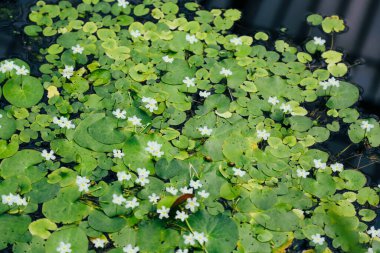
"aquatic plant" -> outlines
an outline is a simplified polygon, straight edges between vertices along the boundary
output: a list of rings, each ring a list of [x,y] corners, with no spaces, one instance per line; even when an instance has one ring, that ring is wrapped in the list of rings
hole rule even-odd
[[[307,20],[311,25],[320,27],[326,34],[325,38],[314,37],[300,48],[282,39],[270,42],[268,33],[259,32],[251,36],[237,36],[230,31],[242,14],[237,10],[204,10],[195,2],[146,0],[136,4],[123,0],[84,0],[76,6],[66,0],[53,5],[40,1],[30,11],[29,18],[34,23],[25,27],[25,33],[37,42],[48,39],[51,43],[40,51],[44,61],[39,68],[41,77],[31,76],[29,64],[19,59],[7,59],[0,63],[1,102],[4,106],[0,111],[0,196],[0,248],[20,252],[111,252],[198,252],[219,253],[242,252],[283,252],[300,242],[311,252],[378,252],[380,231],[370,224],[376,217],[375,210],[379,204],[378,187],[369,185],[365,175],[357,169],[345,166],[340,153],[330,153],[320,148],[334,134],[343,132],[352,143],[370,150],[380,145],[380,128],[377,119],[361,116],[356,107],[360,90],[345,78],[350,67],[344,60],[343,53],[326,46],[326,39],[346,30],[343,20],[336,16],[310,15]]]

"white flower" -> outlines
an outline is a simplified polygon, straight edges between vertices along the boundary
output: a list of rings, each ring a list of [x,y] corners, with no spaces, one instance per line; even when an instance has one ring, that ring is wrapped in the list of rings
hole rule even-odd
[[[4,195],[0,196],[2,197],[2,202],[3,204],[11,206],[12,205],[15,203],[15,195],[14,195],[11,193],[7,194],[9,195]]]
[[[121,8],[126,8],[127,6],[128,4],[129,6],[129,2],[125,0],[118,0],[118,6],[123,7]]]
[[[234,175],[237,176],[242,177],[247,173],[244,171],[239,168],[237,168],[233,167],[232,170],[234,171]]]
[[[139,247],[134,247],[130,244],[126,245],[128,246],[123,247],[123,252],[126,253],[138,253],[139,251]]]
[[[128,117],[128,121],[131,122],[132,125],[135,126],[142,126],[141,119],[142,118],[138,118],[135,114],[133,117]]]
[[[90,181],[90,180],[85,177],[77,176],[76,181],[77,186],[79,187],[79,191],[82,192],[82,191],[87,192],[89,191]]]
[[[122,204],[127,201],[126,200],[122,195],[113,194],[112,197],[112,203],[116,204],[117,205],[124,205]]]
[[[195,78],[186,77],[183,79],[183,83],[186,84],[186,87],[194,87],[195,85]]]
[[[199,94],[200,97],[202,97],[206,98],[211,95],[211,92],[205,91],[200,91]]]
[[[129,181],[131,179],[131,175],[130,174],[125,172],[126,171],[119,171],[121,172],[117,172],[117,175],[118,181],[122,181],[124,180]]]
[[[322,81],[318,84],[320,84],[321,87],[322,85],[323,90],[327,90],[330,86],[330,83],[326,81]]]
[[[197,202],[197,198],[195,197],[192,198],[188,198],[187,201],[187,205],[186,203],[185,208],[190,210],[191,212],[195,212],[195,209],[201,205]]]
[[[58,125],[59,127],[64,128],[71,129],[75,128],[75,125],[69,120],[65,117],[64,118],[63,116],[59,118],[55,117],[53,119],[53,123]]]
[[[139,206],[139,203],[136,197],[135,197],[131,200],[127,200],[125,206],[126,208],[130,208],[133,209]]]
[[[181,187],[183,188],[180,188],[181,193],[186,194],[193,194],[193,189],[191,188],[185,187]]]
[[[268,103],[273,104],[271,105],[275,105],[280,102],[276,96],[272,97],[269,97],[268,99]]]
[[[161,198],[157,195],[158,194],[152,193],[149,197],[148,195],[149,201],[150,202],[153,204],[157,204],[159,199]]]
[[[174,58],[172,58],[167,55],[166,55],[162,57],[163,61],[167,63],[172,63],[174,60]]]
[[[148,146],[144,149],[148,152],[153,156],[160,158],[163,154],[164,156],[164,152],[162,151],[161,150],[162,144],[160,144],[155,141],[148,141],[147,145]]]
[[[182,221],[182,222],[185,221],[189,216],[185,213],[187,212],[177,210],[176,213],[175,219],[178,219]]]
[[[132,37],[136,38],[141,36],[141,32],[138,30],[132,30],[130,33]]]
[[[12,71],[16,66],[14,62],[14,61],[5,60],[1,65],[1,72],[3,73]]]
[[[22,206],[26,206],[27,204],[26,198],[22,198],[19,194],[15,195],[14,200],[14,202],[17,204],[15,205]]]
[[[315,45],[323,46],[326,42],[326,40],[325,40],[320,37],[314,37],[314,40],[313,41]]]
[[[73,76],[74,72],[74,68],[73,66],[69,66],[65,65],[65,67],[62,71],[62,76],[68,79],[69,79]]]
[[[150,182],[149,178],[148,180],[149,174],[150,172],[144,168],[137,168],[138,177],[135,182],[141,185],[142,186],[144,186]]]
[[[158,109],[157,102],[155,99],[148,97],[143,97],[142,100],[142,102],[146,103],[145,108],[147,108],[150,112],[154,112],[153,111]]]
[[[285,113],[292,113],[292,107],[288,104],[283,103],[280,107],[281,110]]]
[[[376,237],[380,237],[380,229],[376,229],[374,228],[376,227],[372,226],[371,225],[370,230],[367,231],[367,234],[371,235],[372,238]]]
[[[314,167],[318,169],[322,169],[322,170],[326,168],[326,163],[324,163],[320,160],[322,159],[315,159],[313,160],[314,164]]]
[[[226,76],[224,77],[231,76],[233,74],[231,70],[229,69],[227,69],[223,67],[220,72],[219,74],[222,75]]]
[[[327,81],[329,84],[331,86],[339,87],[340,85],[340,81],[336,79],[333,77],[329,78]]]
[[[165,190],[173,195],[176,195],[178,193],[178,189],[177,189],[172,186],[170,187],[166,187],[166,189]]]
[[[335,164],[331,164],[330,166],[333,172],[337,172],[338,170],[338,172],[343,171],[344,165],[340,163],[333,163]]]
[[[19,75],[27,75],[29,74],[29,70],[24,66],[18,67],[20,66],[15,65],[16,74]]]
[[[199,195],[203,198],[208,198],[210,194],[204,190],[200,191],[199,190],[198,195]]]
[[[322,238],[320,234],[316,234],[311,236],[313,243],[320,245],[324,245],[323,244],[325,240],[325,239],[323,236]]]
[[[198,40],[195,35],[193,35],[187,34],[186,37],[186,41],[187,41],[191,44],[193,44],[197,42],[198,42]]]
[[[62,253],[70,253],[72,252],[71,248],[71,244],[69,243],[65,243],[61,241],[59,244],[59,245],[56,249],[57,252]]]
[[[169,216],[170,208],[168,208],[164,206],[162,206],[161,209],[157,209],[157,213],[159,214],[159,219],[168,218],[169,218]]]
[[[113,157],[116,158],[120,158],[120,159],[124,157],[125,155],[122,151],[122,150],[113,149]]]
[[[187,249],[178,249],[174,252],[177,253],[189,253],[189,250]]]
[[[79,44],[76,45],[71,48],[71,49],[74,55],[75,54],[82,54],[84,50],[83,46],[82,48]]]
[[[193,234],[191,233],[188,235],[183,235],[184,241],[185,244],[194,245],[195,243],[195,239]]]
[[[208,126],[204,126],[202,127],[198,127],[197,129],[201,134],[203,136],[209,136],[211,135],[213,130],[207,127]]]
[[[90,241],[94,244],[95,249],[96,248],[104,248],[104,247],[107,242],[107,240],[100,238],[95,238]]]
[[[198,189],[202,187],[202,184],[200,180],[195,180],[197,181],[192,180],[191,179],[189,184],[190,186],[191,187],[195,189]]]
[[[269,136],[270,138],[270,133],[268,133],[265,129],[263,130],[257,130],[257,134],[258,138],[262,138],[264,140],[268,140]]]
[[[203,232],[200,233],[196,231],[194,231],[194,239],[195,239],[202,245],[208,241],[208,239],[204,234]]]
[[[111,113],[117,118],[120,119],[126,119],[126,111],[124,110],[122,110],[118,108],[116,110]]]
[[[297,169],[297,176],[300,177],[305,178],[311,173],[307,171],[306,171],[303,169]]]
[[[374,253],[373,248],[368,248],[366,253]]]
[[[237,37],[230,39],[230,43],[234,44],[235,46],[240,45],[242,45],[242,41],[241,38]]]
[[[49,161],[50,160],[55,160],[56,158],[55,154],[54,156],[54,151],[52,150],[51,149],[48,153],[47,150],[44,149],[41,154],[41,156],[45,158],[45,160]]]
[[[365,130],[367,132],[369,132],[373,127],[374,129],[374,125],[369,123],[367,120],[363,120],[361,123],[361,128]]]

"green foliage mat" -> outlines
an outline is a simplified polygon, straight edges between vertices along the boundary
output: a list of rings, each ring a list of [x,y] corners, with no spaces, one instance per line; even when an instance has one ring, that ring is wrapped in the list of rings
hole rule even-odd
[[[325,39],[316,37],[297,47],[284,40],[270,41],[267,33],[259,32],[251,36],[236,36],[229,31],[242,14],[236,10],[203,10],[196,2],[146,0],[136,5],[123,0],[84,0],[75,7],[67,0],[52,5],[39,0],[28,15],[33,24],[25,27],[25,33],[37,41],[44,38],[52,42],[40,51],[44,58],[39,77],[31,77],[29,65],[20,59],[8,59],[0,63],[1,102],[0,119],[0,249],[17,253],[148,252],[268,253],[295,252],[302,250],[309,252],[380,252],[379,230],[372,226],[379,203],[378,187],[370,187],[365,176],[356,168],[344,167],[341,154],[330,154],[317,147],[328,141],[332,133],[342,133],[354,144],[370,150],[380,146],[380,128],[377,119],[361,117],[355,106],[359,97],[359,89],[344,78],[351,67],[345,62],[343,53],[327,47]],[[313,13],[307,20],[310,24],[321,28],[328,39],[345,30],[344,21],[336,16],[324,17]]]

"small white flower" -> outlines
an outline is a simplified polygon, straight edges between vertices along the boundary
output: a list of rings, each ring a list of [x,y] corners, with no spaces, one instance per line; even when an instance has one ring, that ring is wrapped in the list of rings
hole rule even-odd
[[[329,78],[327,81],[329,84],[331,86],[339,87],[340,85],[340,81],[336,79],[333,77]]]
[[[207,127],[208,126],[204,126],[202,127],[198,127],[197,129],[201,134],[203,136],[209,136],[211,135],[213,130]]]
[[[322,81],[318,84],[320,84],[321,87],[322,85],[323,90],[327,90],[330,86],[330,83],[326,81]]]
[[[223,67],[220,72],[220,75],[224,75],[226,77],[231,76],[233,74],[231,70],[229,69],[227,69]]]
[[[189,184],[190,186],[191,187],[197,190],[198,189],[202,187],[202,184],[200,180],[195,180],[197,181],[192,180],[191,179]]]
[[[374,252],[373,248],[368,248],[366,253],[374,253]]]
[[[159,214],[159,219],[168,218],[169,218],[169,216],[170,208],[168,208],[164,206],[163,206],[159,209],[157,209],[157,213]]]
[[[26,206],[27,204],[26,198],[22,198],[19,194],[15,195],[14,200],[14,202],[17,204],[15,205],[22,206]]]
[[[195,212],[195,209],[201,205],[197,202],[197,198],[195,197],[192,198],[188,198],[187,201],[187,205],[186,203],[185,208],[190,210],[191,212]]]
[[[145,108],[146,108],[151,112],[152,112],[158,109],[157,102],[155,99],[148,97],[143,97],[142,100],[142,102],[146,103]]]
[[[142,118],[138,118],[135,114],[133,117],[128,117],[128,121],[134,126],[142,126],[141,119]]]
[[[183,79],[183,83],[186,84],[186,87],[194,87],[195,85],[195,78],[186,77]]]
[[[292,107],[288,104],[283,103],[280,107],[281,110],[285,113],[292,113]]]
[[[125,0],[118,0],[118,6],[124,8],[128,7],[126,6],[129,5],[129,2]]]
[[[320,37],[314,37],[314,40],[313,41],[315,45],[322,46],[326,43],[326,40],[325,40]]]
[[[199,195],[203,198],[208,198],[210,194],[204,190],[200,191],[199,190],[198,195]]]
[[[318,169],[322,169],[322,170],[326,168],[326,163],[324,163],[320,160],[322,159],[315,159],[313,160],[314,164],[314,167]]]
[[[14,61],[5,60],[1,65],[1,71],[2,73],[9,72],[16,68],[16,66],[14,62]]]
[[[297,177],[307,178],[306,177],[311,173],[307,171],[306,171],[303,169],[297,169]]]
[[[152,193],[149,197],[148,195],[149,201],[149,202],[153,204],[157,204],[159,199],[161,198],[157,195],[158,194]]]
[[[341,163],[333,163],[335,164],[331,164],[330,166],[333,172],[339,172],[343,171],[344,165]]]
[[[196,231],[194,231],[194,239],[195,239],[202,245],[208,241],[208,239],[204,234],[203,232],[200,233]]]
[[[87,192],[89,191],[90,181],[90,180],[85,177],[77,176],[76,181],[77,186],[79,187],[79,191],[82,192],[82,191]]]
[[[234,175],[237,176],[242,177],[247,173],[244,171],[239,168],[237,168],[233,167],[232,170],[234,171]]]
[[[123,252],[126,253],[138,253],[139,251],[139,247],[134,247],[130,244],[126,245],[128,246],[123,247]]]
[[[211,95],[211,92],[205,91],[200,91],[199,94],[200,97],[206,98]]]
[[[270,138],[270,133],[268,133],[265,129],[263,130],[257,130],[257,134],[258,138],[262,138],[264,140],[268,140],[269,136]]]
[[[376,227],[372,226],[371,225],[370,230],[367,231],[367,234],[371,235],[372,238],[376,237],[380,237],[380,229],[376,229],[374,228]]]
[[[71,49],[74,55],[75,54],[82,54],[84,50],[83,46],[82,48],[79,44],[76,45],[71,48]]]
[[[113,151],[113,157],[116,158],[120,158],[120,159],[124,157],[126,155],[121,151],[123,150],[119,150],[115,149]]]
[[[178,193],[178,189],[177,189],[172,186],[170,187],[166,187],[166,189],[165,190],[173,195],[176,195]]]
[[[137,38],[141,36],[141,32],[138,30],[132,30],[130,33],[132,37]]]
[[[144,149],[148,152],[153,156],[160,158],[163,154],[164,156],[164,152],[162,151],[161,150],[162,144],[160,144],[155,141],[148,141],[147,145],[148,146]]]
[[[163,61],[167,63],[172,63],[174,60],[174,58],[172,58],[167,55],[166,55],[162,57]]]
[[[71,244],[70,243],[66,243],[61,241],[59,244],[59,245],[56,249],[57,252],[62,253],[70,253],[72,252],[71,248]]]
[[[242,45],[242,41],[241,38],[237,37],[230,39],[230,43],[234,44],[235,46]]]
[[[369,132],[373,127],[374,129],[374,125],[369,123],[367,120],[363,120],[361,123],[361,128],[365,130],[367,132]]]
[[[180,188],[181,193],[186,194],[193,194],[193,189],[191,188],[185,187],[181,187],[183,188]]]
[[[75,128],[75,125],[69,120],[65,117],[64,118],[63,116],[59,118],[55,117],[53,119],[53,123],[58,125],[59,127],[64,128],[71,129]]]
[[[148,180],[149,174],[150,173],[147,169],[143,168],[137,168],[138,177],[135,182],[141,185],[142,186],[144,186],[150,182],[149,178]]]
[[[269,97],[268,99],[268,103],[273,104],[271,105],[275,105],[279,103],[280,102],[276,96],[272,97]]]
[[[6,205],[12,206],[15,202],[16,198],[15,200],[15,195],[14,195],[11,193],[7,194],[9,195],[4,195],[0,196],[2,197],[2,203]]]
[[[188,235],[183,235],[185,245],[186,244],[187,246],[187,244],[191,245],[195,245],[195,239],[193,234],[191,233]]]
[[[125,206],[126,208],[130,208],[133,209],[139,206],[139,203],[136,197],[135,197],[131,200],[127,200]]]
[[[124,171],[119,171],[121,172],[117,172],[117,175],[118,181],[122,181],[124,180],[129,181],[131,178],[131,174],[127,173]]]
[[[74,68],[73,66],[69,66],[65,65],[65,67],[62,71],[62,76],[68,79],[69,79],[73,76],[74,72]]]
[[[174,252],[177,253],[189,253],[189,250],[187,249],[178,249]]]
[[[145,168],[137,168],[137,172],[139,177],[143,177],[145,178],[149,177],[150,171]]]
[[[113,194],[112,197],[112,203],[116,204],[117,205],[123,205],[126,200],[122,195]]]
[[[186,41],[187,41],[191,44],[193,44],[197,42],[198,42],[198,40],[195,35],[193,35],[187,34],[186,37]]]
[[[189,216],[185,213],[187,212],[177,210],[176,213],[175,219],[178,219],[182,221],[183,223]]]
[[[117,118],[120,119],[126,119],[126,111],[124,110],[122,110],[118,108],[116,110],[111,113]]]
[[[16,71],[16,75],[27,75],[29,74],[29,70],[24,66],[18,67],[20,66],[15,65],[15,67],[14,67]]]
[[[323,245],[324,241],[325,243],[325,239],[323,236],[322,238],[320,234],[316,234],[311,236],[313,243],[320,245]]]
[[[52,150],[51,149],[48,153],[47,150],[44,149],[41,154],[42,157],[46,159],[45,160],[49,161],[50,160],[55,160],[56,158],[55,154],[54,156],[54,151]]]
[[[95,249],[96,248],[104,248],[104,247],[107,242],[107,240],[100,238],[95,238],[90,241],[94,244]]]

